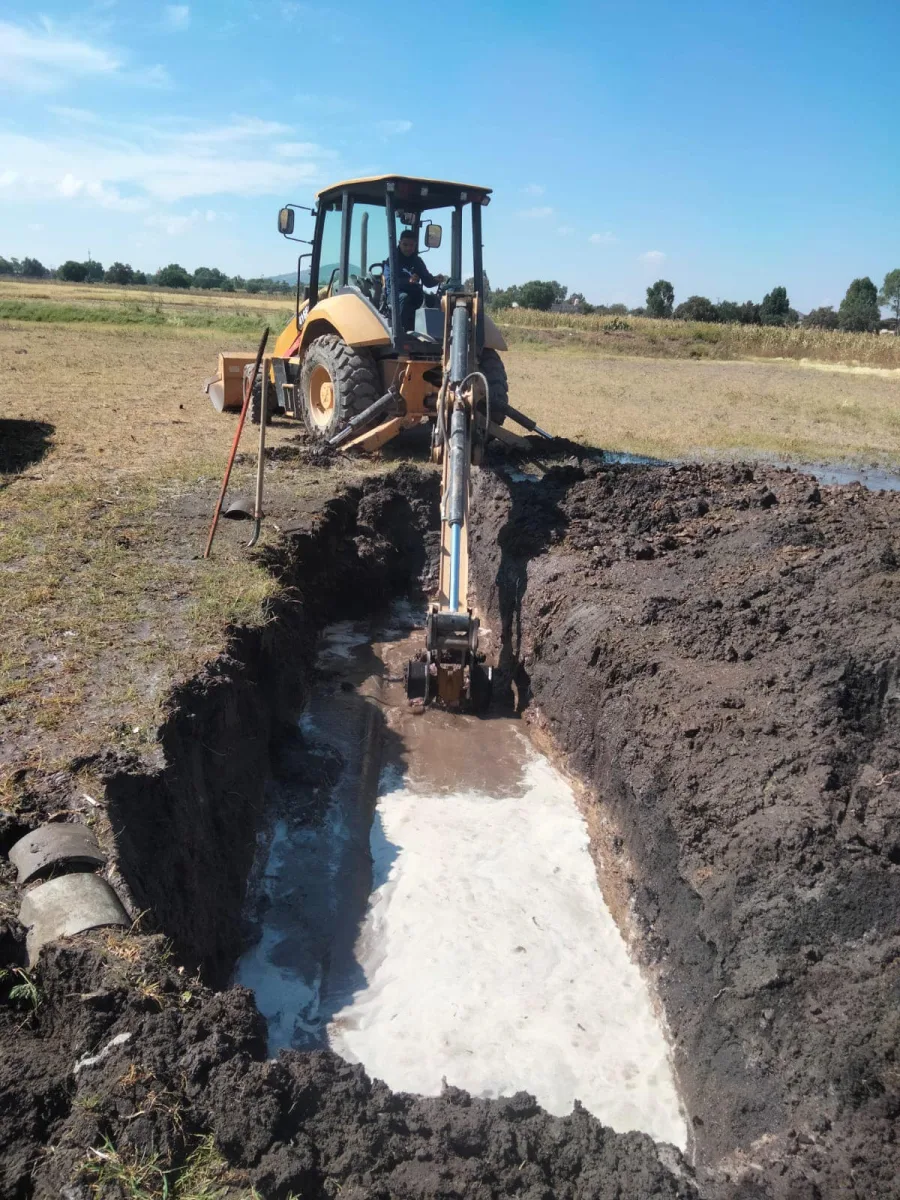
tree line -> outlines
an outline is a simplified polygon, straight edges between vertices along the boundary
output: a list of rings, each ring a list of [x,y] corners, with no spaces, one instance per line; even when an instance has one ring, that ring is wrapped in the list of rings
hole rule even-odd
[[[900,321],[900,267],[887,273],[880,291],[869,277],[857,278],[851,282],[837,311],[831,306],[818,307],[803,316],[792,307],[785,287],[779,285],[765,295],[761,303],[724,301],[714,303],[706,297],[694,295],[676,306],[673,284],[666,280],[659,280],[647,289],[647,303],[643,309],[633,310],[634,315],[718,323],[733,323],[778,326],[797,326],[854,332],[875,332],[882,326],[881,306],[891,308],[895,320]]]
[[[887,273],[880,291],[868,276],[856,279],[850,284],[837,312],[832,306],[819,307],[804,315],[792,307],[785,286],[776,286],[758,303],[749,300],[742,303],[727,300],[715,302],[704,296],[694,295],[676,305],[674,285],[661,278],[648,288],[645,306],[629,309],[623,304],[591,305],[580,292],[569,295],[567,288],[554,281],[533,281],[488,293],[486,280],[486,301],[494,308],[521,307],[546,311],[564,304],[574,312],[604,315],[628,315],[701,322],[803,327],[860,332],[874,332],[882,326],[881,307],[888,307],[892,312],[900,334],[900,268]]]
[[[263,277],[248,279],[238,276],[227,276],[217,268],[199,267],[191,273],[179,264],[173,263],[150,274],[132,268],[130,264],[115,262],[105,269],[102,263],[91,259],[84,261],[68,260],[56,269],[45,267],[38,259],[27,257],[22,260],[0,256],[0,274],[29,279],[57,278],[64,281],[82,283],[104,282],[124,286],[154,286],[185,289],[192,288],[229,292],[244,291],[255,293],[264,291],[289,293],[293,291],[292,284]]]
[[[802,316],[790,303],[786,288],[778,285],[759,302],[712,301],[705,296],[693,295],[676,305],[674,285],[662,278],[647,288],[646,305],[631,309],[624,304],[589,304],[582,293],[569,294],[567,287],[556,281],[533,280],[503,289],[492,290],[488,277],[484,276],[485,302],[493,308],[519,307],[544,311],[564,305],[573,312],[618,316],[630,315],[701,322],[803,327],[862,332],[878,330],[882,326],[881,307],[888,307],[893,313],[900,334],[900,267],[887,273],[880,291],[868,276],[853,280],[836,312],[832,306],[821,306]],[[32,257],[8,259],[0,255],[0,274],[32,279],[55,278],[71,282],[103,282],[124,286],[152,286],[205,290],[291,293],[292,284],[263,277],[249,279],[224,274],[220,269],[202,266],[191,272],[176,262],[149,274],[117,261],[104,270],[102,262],[68,260],[54,270]]]

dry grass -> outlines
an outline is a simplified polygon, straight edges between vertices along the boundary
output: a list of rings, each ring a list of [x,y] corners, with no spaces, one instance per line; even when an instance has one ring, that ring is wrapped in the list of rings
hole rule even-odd
[[[0,651],[0,802],[15,803],[22,767],[53,769],[107,744],[142,753],[152,752],[162,704],[173,682],[194,672],[222,649],[228,624],[262,622],[275,584],[244,547],[248,527],[223,522],[211,561],[199,557],[237,418],[215,414],[200,390],[220,348],[253,349],[255,339],[210,330],[0,322],[0,450],[6,430],[15,432],[12,474],[0,478],[0,605],[5,619]],[[507,357],[513,402],[554,432],[604,447],[668,457],[762,452],[818,460],[860,458],[886,465],[900,464],[900,383],[893,377],[807,370],[793,363],[681,361],[629,357],[570,346],[566,354],[546,346],[515,346]],[[377,465],[351,461],[328,472],[272,462],[267,471],[267,538],[276,537],[272,521],[318,504],[322,491]],[[251,491],[255,431],[248,427],[230,495]],[[32,422],[35,447],[49,436],[47,456],[29,463],[28,440],[12,422]],[[278,420],[269,432],[269,446],[284,445],[297,436],[296,424]],[[234,304],[234,298],[199,296],[191,302]],[[181,305],[186,298],[166,295],[165,304]]]
[[[657,357],[735,359],[780,358],[900,369],[900,338],[884,336],[791,328],[714,324],[644,318],[557,314],[518,309],[504,309],[494,314],[496,320],[512,342],[547,342],[584,348],[591,347],[605,354],[635,355]]]
[[[0,319],[45,324],[102,324],[118,326],[144,326],[177,330],[210,329],[221,335],[258,335],[267,323],[280,331],[290,318],[293,306],[291,297],[193,291],[127,288],[104,285],[69,284],[50,281],[29,283],[0,280]]]
[[[244,292],[228,293],[211,290],[207,291],[145,287],[125,287],[109,284],[83,284],[52,280],[21,281],[0,278],[0,300],[42,300],[54,302],[93,305],[161,304],[168,308],[204,308],[280,312],[292,299],[283,295],[253,294]]]
[[[200,386],[213,367],[219,339],[208,334],[24,325],[0,327],[0,438],[9,419],[39,421],[52,427],[49,454],[0,483],[0,607],[4,614],[4,635],[0,649],[0,787],[12,801],[12,767],[53,768],[106,744],[143,752],[152,746],[163,700],[174,680],[192,673],[221,649],[228,624],[262,621],[274,581],[243,548],[247,527],[223,522],[212,559],[199,557],[235,425],[235,417],[215,415]],[[317,487],[316,475],[278,465],[298,501]],[[250,491],[253,463],[237,466],[231,494]],[[270,430],[269,445],[279,445],[297,432],[286,425]],[[252,461],[253,434],[249,425],[243,447]]]
[[[120,1149],[108,1138],[104,1138],[99,1147],[92,1148],[77,1169],[78,1178],[88,1184],[90,1196],[101,1197],[117,1196],[125,1200],[238,1200],[239,1196],[251,1200],[259,1200],[257,1190],[245,1184],[243,1173],[233,1170],[219,1150],[211,1133],[195,1140],[195,1146],[181,1168],[173,1168],[162,1154],[156,1151],[140,1151],[133,1147],[125,1146]]]
[[[513,401],[545,428],[576,440],[613,449],[668,458],[771,455],[804,461],[846,461],[900,467],[900,380],[876,375],[813,370],[791,363],[676,361],[555,353],[514,348],[507,357]]]

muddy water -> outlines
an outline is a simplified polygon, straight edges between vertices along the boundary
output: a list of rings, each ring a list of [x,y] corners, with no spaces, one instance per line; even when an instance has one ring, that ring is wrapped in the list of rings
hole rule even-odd
[[[516,720],[409,711],[402,683],[403,665],[423,637],[410,611],[399,606],[379,628],[341,623],[325,631],[319,662],[321,673],[301,725],[304,740],[296,781],[282,779],[274,800],[277,817],[263,846],[248,910],[254,941],[239,963],[235,980],[255,990],[259,1007],[269,1020],[270,1050],[328,1046],[396,1089],[438,1095],[444,1082],[487,1097],[527,1090],[552,1114],[568,1113],[576,1099],[617,1131],[639,1129],[684,1148],[687,1139],[665,1042],[642,977],[631,961],[598,887],[583,820],[566,779],[526,741]]]

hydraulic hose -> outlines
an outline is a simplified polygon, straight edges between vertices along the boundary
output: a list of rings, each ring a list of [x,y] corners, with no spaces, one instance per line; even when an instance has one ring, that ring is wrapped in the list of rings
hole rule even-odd
[[[450,363],[450,378],[451,384],[456,384],[465,376],[468,366],[469,347],[468,342],[469,311],[463,303],[457,303],[452,313],[451,328]]]
[[[462,401],[456,400],[451,420],[448,472],[448,492],[445,518],[451,529],[450,575],[448,602],[451,612],[459,612],[459,591],[461,540],[461,531],[465,516],[467,454],[467,419],[466,408]]]

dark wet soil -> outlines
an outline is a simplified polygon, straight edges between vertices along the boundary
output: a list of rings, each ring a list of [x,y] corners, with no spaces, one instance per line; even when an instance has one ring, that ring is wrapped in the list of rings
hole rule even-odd
[[[800,474],[738,467],[671,468],[606,465],[560,445],[545,455],[543,480],[515,484],[487,469],[478,476],[472,557],[481,605],[503,633],[500,691],[544,729],[594,790],[597,849],[613,855],[641,931],[641,952],[658,979],[695,1140],[699,1191],[708,1197],[862,1198],[900,1196],[896,1124],[900,1111],[900,735],[895,717],[900,623],[900,496],[821,486]],[[0,978],[0,1197],[133,1196],[116,1183],[99,1184],[98,1152],[149,1169],[146,1194],[178,1196],[179,1173],[202,1138],[213,1135],[222,1196],[305,1197],[666,1197],[698,1194],[677,1154],[643,1136],[613,1134],[581,1110],[566,1119],[548,1118],[526,1096],[487,1103],[451,1091],[436,1100],[396,1095],[329,1053],[266,1055],[266,1030],[247,991],[219,991],[241,945],[239,911],[275,744],[304,701],[312,676],[316,632],[329,621],[361,614],[427,575],[437,513],[434,477],[401,472],[331,500],[319,518],[303,520],[269,563],[293,590],[266,630],[239,635],[227,656],[177,694],[160,736],[165,761],[156,772],[101,755],[96,764],[113,821],[99,827],[144,928],[167,936],[93,934],[45,952],[32,975],[36,994],[10,993],[19,975]],[[16,819],[30,826],[77,802],[78,783],[61,772]],[[23,964],[16,896],[7,888],[0,924],[1,967],[10,973]],[[94,1065],[75,1066],[127,1033]],[[0,831],[7,842],[25,829],[7,824]]]
[[[242,942],[240,913],[270,773],[283,778],[310,760],[286,739],[314,679],[315,635],[329,621],[363,615],[428,578],[437,544],[436,475],[404,471],[341,494],[296,529],[270,564],[291,590],[264,630],[239,633],[226,656],[176,694],[159,737],[164,765],[153,771],[103,754],[93,766],[103,781],[98,831],[115,861],[114,882],[149,933],[96,932],[46,950],[30,973],[34,994],[13,993],[23,968],[22,930],[13,919],[19,900],[5,875],[0,997],[0,1196],[14,1200],[211,1196],[227,1198],[405,1197],[689,1197],[696,1194],[680,1155],[640,1134],[615,1134],[581,1109],[566,1118],[550,1118],[526,1095],[488,1103],[450,1089],[437,1099],[397,1095],[330,1053],[288,1051],[268,1060],[266,1028],[249,992],[239,987],[213,992],[208,985],[225,984]],[[18,827],[3,830],[8,839],[52,815],[81,813],[77,780],[63,773],[31,798]],[[206,1194],[189,1181],[197,1151],[214,1146]]]
[[[597,813],[611,820],[629,894],[643,931],[643,954],[655,968],[676,1048],[676,1064],[695,1135],[701,1185],[712,1195],[751,1197],[900,1196],[896,1123],[900,1110],[900,736],[895,711],[900,698],[900,496],[827,486],[793,472],[743,467],[622,467],[574,457],[550,466],[541,483],[513,483],[483,471],[478,482],[474,562],[481,603],[504,624],[504,675],[510,691],[595,790]]]

